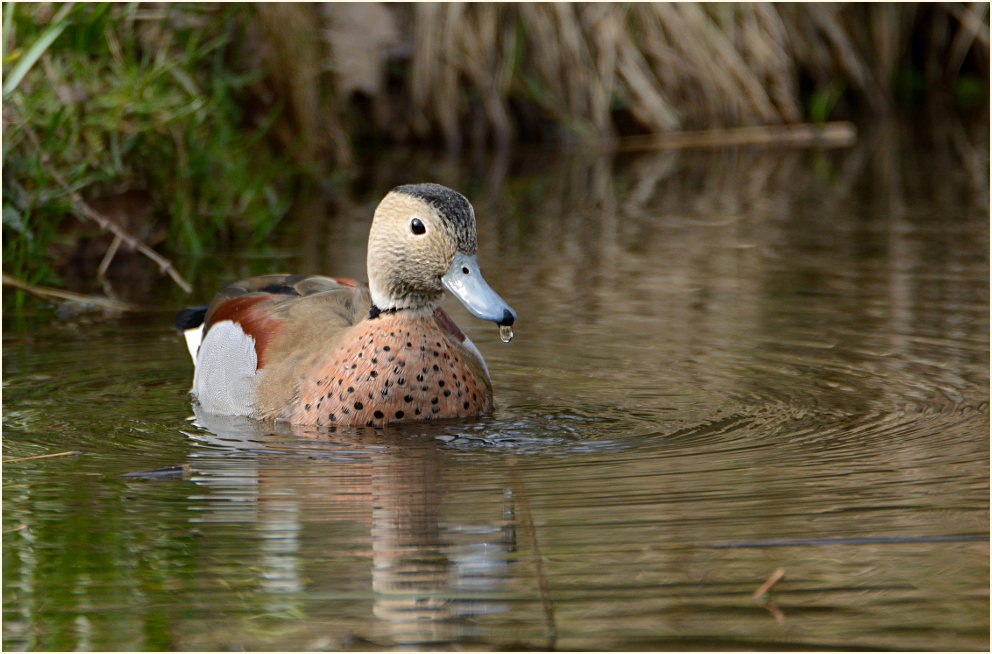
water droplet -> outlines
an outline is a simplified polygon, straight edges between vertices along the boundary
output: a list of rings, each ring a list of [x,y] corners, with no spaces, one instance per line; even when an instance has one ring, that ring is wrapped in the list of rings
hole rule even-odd
[[[513,338],[514,334],[511,326],[507,325],[499,325],[499,335],[501,340],[505,343],[509,343]]]

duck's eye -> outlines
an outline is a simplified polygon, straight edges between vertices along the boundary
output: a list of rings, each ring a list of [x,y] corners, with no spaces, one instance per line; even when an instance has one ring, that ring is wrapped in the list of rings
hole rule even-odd
[[[423,235],[426,231],[426,227],[419,218],[413,218],[410,224],[412,233],[416,235]]]

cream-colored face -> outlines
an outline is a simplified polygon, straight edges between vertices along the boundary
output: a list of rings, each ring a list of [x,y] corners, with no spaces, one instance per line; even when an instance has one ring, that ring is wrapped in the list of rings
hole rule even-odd
[[[399,186],[387,195],[376,210],[370,232],[367,267],[373,304],[379,311],[402,310],[433,312],[446,289],[458,298],[468,310],[478,317],[507,327],[513,324],[516,315],[503,299],[489,287],[482,275],[477,262],[477,237],[474,211],[470,203],[461,195],[441,185],[427,183]]]
[[[428,308],[432,311],[443,295],[442,277],[449,269],[457,251],[458,227],[442,216],[438,208],[415,196],[393,190],[381,202],[375,213],[369,237],[367,269],[373,302],[381,309],[405,309]],[[473,215],[471,225],[459,226],[464,230],[470,230],[473,244],[475,240],[475,226]]]

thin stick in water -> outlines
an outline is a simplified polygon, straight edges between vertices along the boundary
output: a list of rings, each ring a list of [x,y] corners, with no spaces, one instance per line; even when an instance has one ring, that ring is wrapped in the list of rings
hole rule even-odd
[[[540,597],[547,627],[549,640],[548,649],[554,649],[557,639],[557,631],[554,613],[554,608],[547,579],[543,567],[542,557],[529,504],[529,500],[523,488],[515,462],[512,464],[513,494],[519,501],[521,525],[526,533],[534,556],[534,563]]]
[[[752,595],[753,600],[758,601],[781,579],[785,576],[785,567],[778,567],[771,575]]]
[[[83,454],[83,451],[65,451],[63,452],[46,454],[15,458],[11,459],[5,459],[1,462],[5,464],[7,463],[38,459]]]
[[[31,284],[18,279],[2,272],[2,284],[23,290],[39,297],[48,299],[52,298],[82,303],[88,305],[101,307],[115,311],[129,311],[138,310],[135,306],[125,302],[104,296],[85,295],[66,290]]]

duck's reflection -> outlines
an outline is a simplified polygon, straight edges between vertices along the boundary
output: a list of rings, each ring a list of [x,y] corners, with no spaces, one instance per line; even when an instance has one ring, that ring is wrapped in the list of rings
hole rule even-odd
[[[196,441],[218,447],[203,448],[192,455],[193,479],[208,490],[200,499],[203,510],[195,520],[203,522],[254,522],[253,537],[258,543],[258,587],[267,595],[264,611],[269,614],[327,618],[327,609],[316,608],[314,597],[368,597],[368,578],[355,580],[353,562],[336,580],[313,570],[332,560],[369,555],[368,549],[358,546],[351,552],[341,550],[341,543],[371,543],[371,581],[372,615],[380,620],[359,636],[398,645],[453,642],[478,636],[474,615],[505,611],[510,555],[515,549],[511,492],[504,491],[503,513],[467,523],[444,517],[446,493],[458,490],[446,488],[440,442],[432,437],[370,430],[331,433],[322,436],[260,431],[257,425],[242,419],[197,415],[197,425],[208,430],[189,433]],[[353,532],[357,521],[368,537]]]
[[[445,488],[435,444],[429,443],[414,454],[397,450],[390,455],[375,457],[372,462],[372,541],[373,557],[372,588],[375,594],[373,614],[388,624],[397,643],[448,642],[472,635],[466,622],[458,620],[472,615],[506,610],[503,603],[484,599],[504,589],[507,577],[505,552],[514,545],[505,538],[506,530],[497,525],[441,525],[441,507]]]

